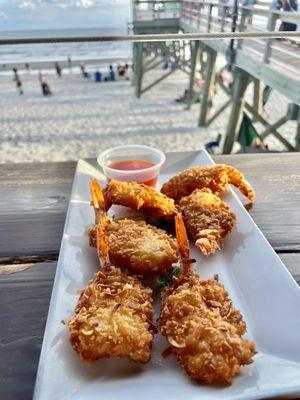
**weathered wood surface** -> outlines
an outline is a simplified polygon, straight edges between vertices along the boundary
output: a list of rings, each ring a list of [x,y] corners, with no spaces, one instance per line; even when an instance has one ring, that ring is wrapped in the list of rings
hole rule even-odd
[[[9,275],[2,275],[0,278],[0,302],[1,306],[0,321],[1,328],[0,333],[1,346],[0,349],[0,398],[4,400],[28,400],[32,398],[33,391],[41,346],[48,310],[54,276],[55,272],[56,262],[50,263],[39,263],[28,269]]]
[[[11,256],[58,254],[71,187],[76,166],[76,162],[58,163],[13,164],[1,165],[0,184],[0,257]]]
[[[225,162],[230,164],[241,170],[252,185],[256,193],[256,200],[253,207],[250,211],[251,216],[262,231],[272,246],[276,251],[285,252],[300,251],[300,153],[287,153],[281,154],[250,154],[238,156],[225,156],[215,157],[216,162]]]
[[[1,306],[0,321],[0,360],[0,399],[31,399],[34,385],[37,366],[48,309],[56,264],[66,212],[76,164],[72,162],[64,163],[26,164],[1,165],[0,184],[0,302]],[[242,170],[253,185],[257,195],[257,201],[250,212],[253,217],[296,280],[300,283],[300,154],[281,154],[226,156],[215,157],[216,162],[223,162],[233,165]]]

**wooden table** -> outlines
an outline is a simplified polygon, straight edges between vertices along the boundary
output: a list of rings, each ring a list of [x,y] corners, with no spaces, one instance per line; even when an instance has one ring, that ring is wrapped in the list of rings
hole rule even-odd
[[[67,207],[76,163],[71,161],[58,163],[10,164],[1,166],[0,183],[0,335],[1,342],[0,353],[0,399],[8,400],[13,399],[24,400],[32,398],[35,378],[45,325]],[[246,176],[253,186],[257,195],[256,203],[250,212],[256,222],[297,281],[300,282],[300,155],[296,153],[218,156],[214,161],[227,163],[239,168]]]

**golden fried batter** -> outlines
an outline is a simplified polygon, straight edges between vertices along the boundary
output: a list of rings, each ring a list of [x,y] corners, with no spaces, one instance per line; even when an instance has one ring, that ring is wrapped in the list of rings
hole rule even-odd
[[[245,334],[247,330],[247,326],[239,310],[235,309],[229,296],[223,285],[218,281],[218,276],[216,276],[212,279],[206,280],[201,280],[195,275],[196,280],[198,283],[198,287],[201,294],[203,300],[207,308],[211,310],[217,310],[221,317],[228,322],[235,326],[239,335]]]
[[[112,263],[123,270],[126,269],[130,273],[141,275],[152,274],[162,274],[171,269],[173,263],[177,261],[177,246],[175,240],[162,230],[148,224],[143,221],[136,221],[126,219],[122,220],[108,220],[106,226],[106,230],[109,252],[109,257]],[[96,246],[96,227],[89,228],[90,245]]]
[[[153,326],[151,321],[153,313],[151,289],[144,287],[136,277],[128,276],[119,269],[111,265],[106,231],[106,227],[109,221],[104,209],[104,201],[101,189],[96,180],[91,180],[92,202],[95,208],[97,223],[96,238],[98,255],[102,271],[97,273],[95,279],[90,281],[87,287],[82,293],[77,304],[74,316],[66,322],[69,328],[71,344],[82,360],[87,363],[91,363],[101,358],[112,356],[121,357],[126,356],[134,361],[145,363],[149,361],[153,337]]]
[[[225,236],[230,233],[236,222],[235,214],[231,212],[227,204],[222,201],[218,196],[214,195],[210,189],[203,189],[199,190],[196,190],[190,195],[181,199],[180,204],[188,234],[194,242],[196,247],[206,256],[215,254],[215,252],[223,247]]]
[[[239,372],[242,365],[250,364],[255,353],[255,347],[253,343],[242,338],[238,327],[221,316],[218,308],[208,308],[202,296],[203,284],[195,274],[191,274],[174,290],[165,292],[159,323],[159,329],[169,342],[178,360],[188,376],[197,381],[212,384],[229,384],[234,376]],[[206,286],[210,283],[204,282]]]
[[[228,190],[228,185],[232,184],[238,188],[250,201],[254,201],[255,195],[254,191],[249,183],[245,179],[244,177],[238,170],[231,166],[223,164],[216,164],[218,165],[206,166],[197,166],[183,171],[172,178],[162,186],[161,191],[162,193],[171,198],[178,204],[182,197],[190,195],[195,189],[209,188],[213,193],[218,194]]]
[[[143,287],[137,278],[128,276],[112,266],[110,271],[97,273],[95,279],[90,281],[87,287],[82,293],[76,307],[75,314],[70,320],[66,321],[69,327],[71,344],[82,360],[88,364],[104,357],[115,356],[119,357],[126,356],[132,360],[144,363],[149,362],[153,336],[151,321],[153,311],[152,304],[151,289]]]
[[[111,180],[104,190],[104,194],[106,206],[106,210],[113,204],[125,206],[137,210],[139,210],[151,216],[153,220],[160,220],[158,219],[170,220],[175,217],[176,208],[173,200],[165,196],[156,190],[145,185],[134,182],[120,182],[113,180]]]
[[[252,363],[252,358],[255,353],[255,345],[251,342],[242,338],[242,334],[246,331],[246,326],[239,311],[234,309],[228,294],[222,285],[215,279],[202,281],[192,269],[189,260],[189,248],[182,217],[179,214],[176,218],[176,233],[183,270],[179,277],[174,277],[172,286],[165,289],[162,295],[162,306],[158,324],[159,331],[165,336],[178,360],[187,375],[194,380],[209,384],[230,384],[233,378],[240,370],[241,366]]]

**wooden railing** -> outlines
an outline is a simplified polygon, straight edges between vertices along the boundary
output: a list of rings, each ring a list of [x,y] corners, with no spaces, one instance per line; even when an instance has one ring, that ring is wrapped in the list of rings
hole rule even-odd
[[[205,32],[224,32],[231,31],[232,25],[232,19],[230,15],[233,11],[230,5],[208,1],[196,0],[185,0],[181,2],[181,8],[180,21],[191,27],[194,31]],[[252,55],[258,60],[265,63],[271,63],[293,73],[298,73],[300,78],[300,52],[297,46],[292,47],[278,42],[276,43],[274,39],[268,39],[254,38],[256,39],[239,40],[236,47],[243,50],[248,54]],[[253,31],[261,32],[274,31],[279,29],[279,22],[286,22],[296,24],[300,24],[300,13],[295,12],[271,11],[265,7],[271,3],[260,1],[254,6],[240,6],[238,12],[237,25],[236,29],[239,31]],[[259,24],[256,23],[256,18],[259,17]],[[289,59],[290,62],[286,63],[284,59]],[[248,24],[251,18],[252,24]]]
[[[139,22],[145,22],[170,19],[179,20],[191,27],[194,31],[201,32],[227,32],[231,31],[232,23],[231,15],[233,11],[232,7],[227,4],[222,4],[215,1],[191,0],[164,0],[160,1],[150,0],[133,0],[133,20]],[[296,73],[300,75],[300,66],[298,67],[300,56],[300,52],[296,46],[293,48],[280,42],[276,42],[275,39],[270,39],[254,38],[256,39],[238,40],[236,47],[246,52],[254,57],[260,62],[273,64],[277,68],[283,68],[291,73]],[[300,14],[296,12],[272,11],[268,10],[271,2],[260,0],[253,6],[239,6],[236,31],[250,31],[265,32],[278,30],[280,22],[286,22],[300,25]],[[248,23],[252,20],[252,24]],[[287,63],[287,59],[291,61]]]

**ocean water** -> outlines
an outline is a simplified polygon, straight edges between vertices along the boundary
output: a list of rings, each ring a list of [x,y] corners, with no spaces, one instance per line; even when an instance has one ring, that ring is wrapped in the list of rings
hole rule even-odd
[[[132,45],[128,42],[92,42],[88,43],[63,43],[16,45],[0,46],[0,66],[13,63],[24,63],[54,61],[66,61],[69,56],[74,60],[99,59],[118,58],[122,59],[131,57],[131,51]],[[123,35],[127,34],[126,28],[114,29],[101,29],[95,28],[93,29],[75,29],[53,30],[36,30],[28,31],[0,32],[0,38],[36,38],[82,36],[109,35]]]

